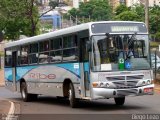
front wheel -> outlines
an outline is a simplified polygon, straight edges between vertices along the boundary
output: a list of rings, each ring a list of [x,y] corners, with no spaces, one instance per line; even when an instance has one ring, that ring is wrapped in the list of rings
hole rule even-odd
[[[125,102],[125,97],[121,97],[117,98],[114,98],[116,105],[123,105]]]
[[[22,82],[21,85],[21,95],[24,102],[28,102],[32,100],[36,100],[38,95],[36,94],[29,94],[27,88],[27,86],[25,82]]]
[[[75,93],[74,88],[72,83],[70,83],[69,88],[69,92],[68,90],[69,96],[69,97],[70,106],[73,108],[77,107],[77,101],[75,97]]]

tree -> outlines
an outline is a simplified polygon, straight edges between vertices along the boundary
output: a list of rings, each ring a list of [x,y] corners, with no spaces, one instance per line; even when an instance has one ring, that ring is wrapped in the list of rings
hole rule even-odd
[[[151,9],[150,7],[149,16],[149,28],[151,35],[152,37],[153,35],[156,41],[160,41],[160,6],[155,5],[155,7],[154,5]]]
[[[72,15],[74,18],[78,17],[80,21],[92,21],[107,20],[111,20],[111,18],[112,12],[111,7],[108,2],[108,0],[91,0],[88,2],[81,2],[79,8],[80,9],[76,9],[74,8],[69,11],[68,12],[68,16]]]
[[[116,9],[115,14],[116,12],[115,16],[116,15],[114,18],[116,20],[132,21],[144,21],[144,6],[142,5],[135,5],[131,7],[127,7],[126,5],[123,4],[119,5]]]
[[[121,4],[118,6],[117,7],[115,10],[115,15],[119,15],[121,13],[129,10],[129,9],[125,4]]]
[[[50,1],[49,4],[49,6],[53,9],[59,5],[59,0],[53,0],[55,1]]]
[[[0,3],[0,22],[2,23],[0,26],[0,30],[4,32],[4,37],[7,39],[11,39],[13,40],[18,39],[20,34],[23,34],[29,36],[33,36],[37,34],[38,29],[37,24],[39,20],[38,15],[38,9],[36,5],[35,4],[35,0],[16,0],[12,1],[8,0],[1,0]]]
[[[121,13],[115,17],[115,20],[130,21],[139,21],[140,19],[139,15],[136,13],[132,11],[126,11]]]

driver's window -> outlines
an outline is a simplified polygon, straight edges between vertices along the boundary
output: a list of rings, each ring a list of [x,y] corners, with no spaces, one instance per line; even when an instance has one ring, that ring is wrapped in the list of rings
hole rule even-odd
[[[134,41],[134,55],[136,58],[140,58],[144,57],[144,41]]]

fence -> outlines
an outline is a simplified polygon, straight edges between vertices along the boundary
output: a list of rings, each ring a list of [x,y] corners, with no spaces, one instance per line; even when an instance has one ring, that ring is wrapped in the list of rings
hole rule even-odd
[[[160,82],[160,52],[156,50],[154,51],[152,51],[151,54],[151,63],[153,71],[154,76],[154,80],[155,78],[156,82]]]

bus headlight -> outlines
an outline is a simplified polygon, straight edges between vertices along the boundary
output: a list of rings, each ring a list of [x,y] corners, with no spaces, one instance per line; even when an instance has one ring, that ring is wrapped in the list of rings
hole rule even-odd
[[[147,84],[151,84],[151,81],[149,80],[148,79]]]
[[[103,87],[104,83],[101,82],[100,85],[100,87]]]
[[[106,87],[109,87],[110,86],[109,83],[106,83]]]
[[[142,85],[146,85],[146,82],[144,81],[143,80]]]

